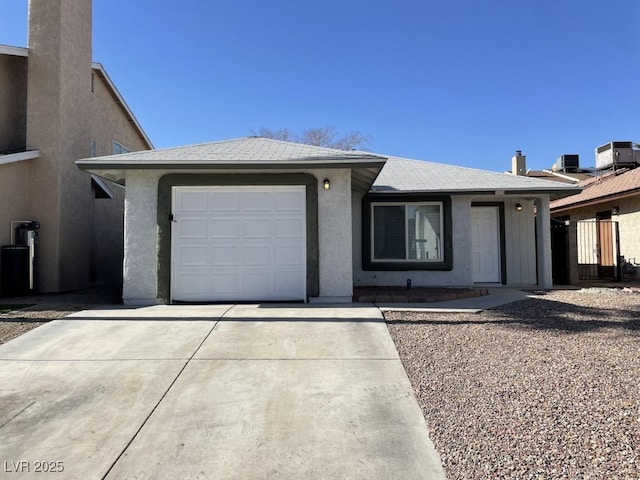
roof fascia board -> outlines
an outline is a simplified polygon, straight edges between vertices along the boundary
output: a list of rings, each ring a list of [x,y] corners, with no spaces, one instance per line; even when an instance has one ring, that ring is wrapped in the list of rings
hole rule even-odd
[[[115,161],[111,162],[101,162],[89,160],[81,160],[75,161],[78,167],[83,170],[106,170],[110,169],[127,170],[165,169],[170,170],[223,170],[286,169],[297,168],[314,169],[337,168],[343,169],[354,168],[383,168],[385,161],[374,161],[368,160],[360,161],[348,160],[320,161],[296,161],[290,162],[286,161],[270,162],[222,163],[188,162],[156,162],[152,163]]]
[[[113,192],[105,182],[99,176],[94,174],[90,174],[91,178],[95,183],[109,198],[113,199],[114,194],[113,193]]]
[[[571,181],[577,183],[579,183],[580,179],[573,177],[549,170],[541,170],[545,173],[551,174],[551,175]]]
[[[31,150],[29,151],[21,152],[17,153],[4,155],[0,155],[0,164],[8,164],[28,160],[38,158],[40,154],[39,150]]]
[[[499,189],[505,192],[502,194],[495,194],[497,189],[477,190],[392,190],[394,189],[384,190],[373,189],[368,193],[383,194],[405,194],[409,195],[422,194],[466,195],[494,195],[497,197],[502,197],[520,195],[539,195],[558,194],[567,196],[579,193],[581,190],[570,187],[571,189],[517,189]]]
[[[154,147],[151,141],[126,102],[109,76],[103,66],[103,65],[97,62],[92,62],[92,68],[98,72],[103,79],[104,79],[116,100],[122,107],[138,131],[141,137],[152,150]]]
[[[15,56],[28,57],[28,49],[23,47],[18,47],[0,44],[0,54],[9,55]]]

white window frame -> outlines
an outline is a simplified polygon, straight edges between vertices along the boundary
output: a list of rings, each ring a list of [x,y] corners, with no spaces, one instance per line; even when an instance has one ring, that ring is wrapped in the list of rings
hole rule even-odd
[[[407,262],[414,263],[440,263],[444,261],[444,254],[442,242],[442,237],[444,233],[444,203],[441,201],[432,201],[428,202],[371,202],[370,207],[371,208],[370,215],[371,220],[370,225],[370,259],[372,263],[381,263],[386,262],[403,263]],[[409,206],[435,206],[439,206],[440,214],[439,229],[440,233],[438,249],[441,258],[427,259],[411,259],[406,257],[409,255],[409,229],[407,212]],[[404,223],[405,245],[405,259],[375,259],[375,206],[403,206],[405,208]]]

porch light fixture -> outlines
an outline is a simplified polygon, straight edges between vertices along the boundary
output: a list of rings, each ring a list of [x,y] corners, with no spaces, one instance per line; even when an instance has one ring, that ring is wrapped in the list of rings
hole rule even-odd
[[[330,188],[330,180],[327,178],[325,178],[323,182],[324,190],[329,190]]]
[[[517,203],[515,207],[516,211],[520,212],[521,211],[523,210],[523,206],[519,203]]]

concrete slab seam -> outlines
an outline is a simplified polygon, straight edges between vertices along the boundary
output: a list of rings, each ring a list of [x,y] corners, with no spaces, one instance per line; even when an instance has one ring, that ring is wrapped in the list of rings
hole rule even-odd
[[[232,309],[236,306],[232,304],[228,309],[223,312],[210,329],[193,353],[187,360],[182,367],[173,380],[150,411],[134,434],[106,471],[100,480],[106,480],[109,475],[136,438],[167,395],[180,377],[190,362],[213,332],[215,328],[223,317]]]

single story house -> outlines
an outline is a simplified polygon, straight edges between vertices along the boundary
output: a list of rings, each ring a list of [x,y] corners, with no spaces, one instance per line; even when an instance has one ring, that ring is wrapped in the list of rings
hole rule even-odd
[[[334,302],[351,300],[354,286],[405,285],[410,278],[414,286],[445,286],[500,285],[551,288],[551,264],[549,199],[580,192],[578,187],[561,183],[357,151],[343,151],[254,137],[173,148],[77,160],[80,169],[126,186],[125,217],[124,302],[130,304],[181,302],[293,300]]]

